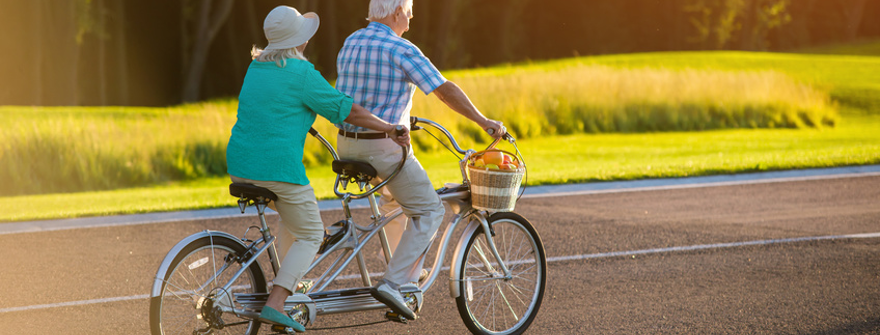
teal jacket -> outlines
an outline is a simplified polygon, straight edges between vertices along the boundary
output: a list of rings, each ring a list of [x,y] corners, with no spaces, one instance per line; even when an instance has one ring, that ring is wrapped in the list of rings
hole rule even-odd
[[[303,185],[309,185],[302,160],[305,141],[309,129],[319,115],[334,123],[340,123],[349,115],[353,102],[352,98],[334,89],[307,60],[288,59],[284,68],[279,67],[273,62],[263,62],[253,61],[248,68],[240,94],[236,121],[227,148],[227,171],[230,175],[247,179],[266,181],[277,181]]]

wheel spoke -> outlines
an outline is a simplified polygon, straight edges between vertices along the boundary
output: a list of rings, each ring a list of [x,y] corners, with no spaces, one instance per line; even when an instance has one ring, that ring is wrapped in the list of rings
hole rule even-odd
[[[258,266],[254,265],[233,281],[232,274],[241,268],[241,263],[232,260],[228,255],[236,255],[244,253],[245,249],[238,241],[220,237],[198,240],[183,249],[180,259],[171,265],[167,274],[167,280],[163,280],[163,293],[157,312],[151,312],[151,322],[156,322],[164,334],[191,334],[197,330],[203,330],[213,334],[256,334],[260,329],[252,327],[253,320],[241,317],[233,313],[222,313],[218,315],[225,327],[221,329],[211,321],[211,316],[207,314],[203,317],[203,305],[211,299],[215,308],[236,308],[238,304],[233,297],[233,292],[265,293],[265,282]],[[229,291],[218,292],[217,288],[225,286],[228,282],[230,286]]]
[[[518,321],[519,319],[509,301],[504,293],[502,288],[499,283],[496,282],[496,287],[505,304],[508,308],[513,316],[514,319]]]
[[[467,289],[468,293],[457,298],[462,317],[473,334],[491,334],[520,332],[529,326],[533,320],[539,307],[545,283],[545,262],[540,240],[528,223],[517,214],[497,214],[501,218],[489,217],[493,230],[494,250],[498,250],[498,259],[489,251],[492,247],[485,238],[484,232],[480,232],[470,237],[461,271],[462,289]],[[509,271],[506,276],[497,272],[505,267]]]

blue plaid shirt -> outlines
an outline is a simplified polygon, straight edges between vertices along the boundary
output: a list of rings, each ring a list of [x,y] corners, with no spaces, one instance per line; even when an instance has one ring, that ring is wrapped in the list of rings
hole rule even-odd
[[[427,95],[447,81],[421,50],[409,41],[396,35],[389,26],[372,21],[368,26],[355,32],[346,39],[337,59],[338,76],[335,87],[340,91],[352,97],[356,103],[364,107],[378,117],[392,124],[402,124],[409,128],[409,118],[412,105],[412,98],[417,87]],[[335,125],[348,132],[362,132],[370,130],[343,122]]]

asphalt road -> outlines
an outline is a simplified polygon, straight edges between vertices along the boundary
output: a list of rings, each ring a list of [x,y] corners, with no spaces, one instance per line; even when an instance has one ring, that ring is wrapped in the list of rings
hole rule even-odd
[[[880,178],[876,176],[867,177],[521,199],[516,211],[533,221],[541,234],[548,254],[548,286],[539,316],[527,334],[880,334],[880,233]],[[158,265],[171,246],[185,236],[207,228],[242,233],[252,218],[234,218],[0,235],[0,334],[147,334],[149,306],[147,295]],[[427,293],[427,302],[420,319],[406,325],[387,323],[340,329],[310,329],[309,334],[467,334],[444,282],[438,282]],[[315,327],[344,327],[383,320],[381,311],[321,317]],[[322,213],[328,224],[340,218],[339,210]]]

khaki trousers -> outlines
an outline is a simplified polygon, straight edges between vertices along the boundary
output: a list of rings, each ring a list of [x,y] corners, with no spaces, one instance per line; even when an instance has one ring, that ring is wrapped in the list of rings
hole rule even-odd
[[[271,203],[270,207],[279,213],[281,220],[280,231],[276,233],[276,249],[281,259],[281,265],[278,273],[273,281],[274,285],[279,286],[294,292],[297,285],[314,259],[323,240],[324,228],[317,203],[313,188],[309,185],[301,185],[289,183],[272,181],[259,181],[230,176],[233,182],[247,183],[266,188],[272,191],[278,196],[278,200]]]
[[[410,150],[405,164],[400,173],[381,190],[383,204],[382,209],[383,213],[395,207],[389,205],[393,202],[399,204],[408,219],[397,247],[393,249],[393,256],[384,275],[384,279],[399,285],[417,281],[424,263],[424,255],[443,219],[445,210],[424,169]],[[402,148],[389,139],[354,139],[339,135],[337,139],[337,147],[340,158],[357,160],[367,162],[376,168],[379,176],[371,182],[375,185],[386,179],[395,169],[401,158]],[[394,240],[394,233],[389,233],[390,239]],[[403,219],[394,221],[403,223]]]

